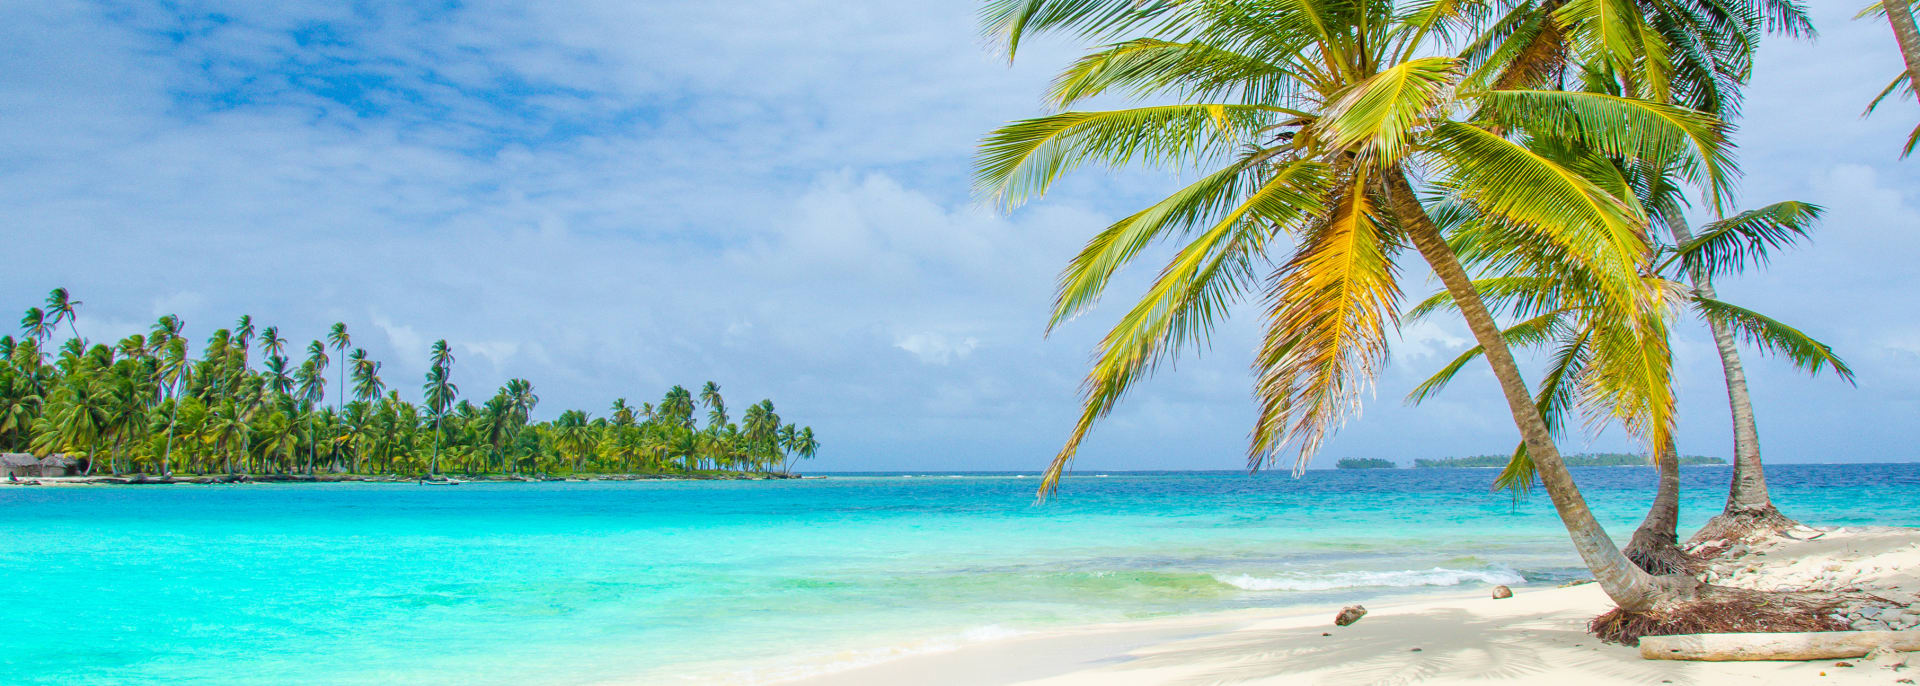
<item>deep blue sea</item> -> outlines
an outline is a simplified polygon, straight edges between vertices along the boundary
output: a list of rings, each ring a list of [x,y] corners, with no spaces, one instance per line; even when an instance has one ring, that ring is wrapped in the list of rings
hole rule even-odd
[[[1056,500],[1036,505],[1031,474],[876,474],[774,482],[471,483],[452,488],[396,484],[0,488],[0,684],[500,684],[673,683],[712,677],[762,680],[1066,625],[1244,608],[1377,598],[1384,594],[1558,582],[1581,574],[1545,495],[1519,501],[1488,489],[1492,470],[1399,470],[1247,475],[1243,473],[1084,473],[1068,480]],[[1769,465],[1770,486],[1781,509],[1813,525],[1920,525],[1920,465]],[[1648,467],[1574,470],[1594,509],[1622,543],[1643,514],[1654,480]],[[1722,506],[1728,467],[1685,468],[1684,529],[1696,526]]]

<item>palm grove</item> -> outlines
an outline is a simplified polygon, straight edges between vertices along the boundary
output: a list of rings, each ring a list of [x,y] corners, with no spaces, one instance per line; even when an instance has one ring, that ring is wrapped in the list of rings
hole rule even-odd
[[[1051,492],[1093,425],[1161,364],[1200,347],[1235,304],[1254,298],[1264,327],[1252,364],[1257,414],[1248,454],[1253,468],[1289,458],[1301,469],[1362,397],[1387,357],[1389,332],[1405,319],[1450,314],[1463,318],[1478,344],[1414,392],[1414,402],[1438,391],[1464,366],[1484,359],[1496,378],[1521,439],[1499,484],[1544,489],[1584,562],[1619,609],[1595,621],[1597,634],[1630,642],[1645,633],[1828,627],[1818,598],[1754,595],[1707,585],[1688,574],[1693,559],[1677,547],[1678,488],[1669,334],[1682,316],[1705,320],[1722,359],[1737,445],[1727,508],[1700,535],[1724,541],[1793,525],[1767,498],[1754,414],[1736,344],[1743,341],[1809,372],[1852,373],[1830,348],[1787,324],[1717,297],[1711,279],[1764,265],[1770,254],[1810,235],[1821,208],[1791,200],[1736,211],[1733,122],[1763,34],[1810,38],[1814,28],[1792,0],[989,0],[983,13],[985,30],[1012,58],[1034,36],[1059,32],[1095,45],[1061,72],[1045,96],[1055,113],[1009,123],[982,141],[975,174],[980,193],[1009,208],[1046,193],[1057,180],[1084,164],[1182,171],[1187,184],[1097,233],[1059,276],[1053,323],[1081,315],[1103,296],[1114,274],[1158,243],[1172,244],[1170,257],[1095,349],[1081,417],[1046,473],[1041,493]],[[1616,545],[1589,510],[1556,445],[1576,412],[1625,429],[1646,446],[1662,476],[1645,522],[1626,551]],[[1408,307],[1401,270],[1409,252],[1440,282],[1440,292]],[[1538,349],[1548,364],[1530,387],[1513,349]],[[1138,107],[1077,110],[1083,103],[1137,99]],[[1688,208],[1714,217],[1699,228],[1687,224]],[[1910,7],[1895,3],[1896,34]]]
[[[604,418],[568,409],[551,421],[533,420],[539,399],[529,381],[514,378],[481,402],[462,398],[452,376],[457,357],[445,339],[432,344],[419,404],[409,401],[381,375],[381,364],[354,344],[345,324],[335,323],[325,338],[307,344],[302,360],[275,327],[257,328],[250,316],[212,333],[193,356],[179,317],[163,316],[144,334],[133,334],[110,345],[85,341],[74,324],[81,304],[64,289],[53,289],[44,307],[29,308],[21,322],[21,337],[0,336],[6,358],[0,366],[0,449],[65,455],[83,460],[89,473],[214,474],[528,474],[750,472],[786,472],[794,459],[812,458],[820,447],[812,429],[784,423],[770,399],[754,403],[734,422],[718,385],[708,381],[698,394],[674,385],[656,404],[615,399]]]

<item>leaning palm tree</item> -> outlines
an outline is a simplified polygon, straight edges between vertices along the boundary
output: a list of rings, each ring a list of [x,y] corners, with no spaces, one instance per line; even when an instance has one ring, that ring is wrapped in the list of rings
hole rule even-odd
[[[1112,274],[1156,240],[1181,238],[1179,252],[1098,347],[1080,420],[1042,479],[1043,493],[1053,489],[1088,432],[1136,382],[1186,347],[1202,345],[1233,302],[1263,286],[1267,324],[1255,363],[1258,415],[1249,450],[1250,466],[1270,464],[1291,447],[1300,470],[1350,409],[1384,358],[1399,304],[1398,257],[1410,243],[1451,294],[1483,349],[1547,490],[1581,557],[1623,611],[1642,612],[1698,593],[1695,579],[1651,576],[1629,562],[1596,521],[1567,470],[1495,321],[1430,215],[1423,193],[1445,193],[1512,227],[1509,237],[1546,260],[1577,264],[1596,277],[1597,302],[1622,321],[1641,322],[1658,299],[1638,275],[1649,259],[1645,222],[1608,159],[1681,164],[1718,196],[1728,170],[1719,123],[1708,116],[1647,101],[1592,93],[1517,91],[1492,87],[1499,66],[1451,56],[1451,37],[1471,27],[1478,3],[1431,3],[1408,9],[1385,0],[1294,0],[1142,3],[1131,0],[997,0],[985,12],[989,31],[1013,49],[1033,34],[1061,29],[1112,42],[1075,62],[1056,81],[1048,99],[1062,109],[1107,93],[1175,101],[1100,113],[1073,111],[1008,124],[984,141],[976,177],[983,193],[1010,207],[1043,193],[1066,172],[1086,163],[1200,168],[1199,180],[1098,233],[1061,275],[1053,324],[1085,311],[1103,292]],[[1254,270],[1263,258],[1281,265],[1264,280]],[[1298,248],[1275,255],[1290,236]]]
[[[1596,0],[1589,2],[1528,0],[1512,3],[1496,30],[1485,32],[1468,52],[1487,56],[1518,55],[1496,81],[1535,88],[1566,88],[1569,81],[1586,90],[1634,94],[1671,101],[1724,118],[1737,113],[1742,87],[1750,80],[1754,53],[1763,31],[1790,37],[1811,37],[1816,33],[1804,9],[1794,2],[1779,0],[1644,2],[1633,0]],[[1778,514],[1768,498],[1760,465],[1758,438],[1748,406],[1744,375],[1725,319],[1707,317],[1720,351],[1735,415],[1735,462],[1727,512],[1701,531],[1703,536],[1739,536],[1790,527],[1794,522]],[[1668,560],[1676,564],[1685,557],[1671,543],[1677,507],[1677,457],[1658,441],[1649,444],[1661,470],[1661,489],[1647,520],[1627,550],[1637,561]],[[1682,244],[1691,239],[1670,169],[1636,174],[1647,211]],[[1688,273],[1698,296],[1712,301],[1712,290],[1700,273]],[[1516,467],[1525,455],[1516,452]]]
[[[1673,400],[1664,325],[1639,327],[1656,338],[1637,340],[1628,328],[1582,301],[1590,295],[1590,280],[1578,270],[1540,270],[1537,265],[1512,270],[1513,255],[1475,253],[1486,224],[1463,219],[1449,240],[1473,264],[1492,265],[1495,275],[1473,283],[1494,310],[1518,320],[1502,332],[1509,345],[1548,348],[1551,357],[1535,403],[1551,429],[1562,432],[1575,409],[1585,410],[1590,428],[1618,421],[1650,448],[1659,476],[1654,504],[1624,551],[1635,563],[1653,573],[1680,573],[1691,568],[1691,558],[1677,546],[1679,472],[1672,431]],[[1785,324],[1696,290],[1683,301],[1682,270],[1702,282],[1711,273],[1722,273],[1765,260],[1766,250],[1801,236],[1820,209],[1803,203],[1785,201],[1709,225],[1702,239],[1663,248],[1648,281],[1729,339],[1736,334],[1768,352],[1787,357],[1796,367],[1814,374],[1826,369],[1851,382],[1852,372],[1830,347]],[[1535,469],[1524,444],[1516,448],[1506,469],[1496,478],[1495,486],[1524,493],[1533,481]],[[1477,347],[1463,353],[1409,393],[1409,401],[1419,403],[1445,387],[1457,373],[1482,353]],[[1682,221],[1670,186],[1655,181],[1642,201],[1662,225]],[[1408,312],[1419,319],[1451,304],[1450,295],[1441,292]],[[1736,480],[1734,494],[1752,494]]]
[[[53,324],[46,315],[45,311],[38,307],[29,307],[21,319],[22,333],[43,345],[51,335]]]
[[[1920,98],[1920,29],[1916,25],[1912,10],[1914,5],[1912,0],[1890,2],[1875,2],[1861,12],[1860,17],[1882,16],[1888,20],[1903,60],[1903,69],[1868,105],[1865,114],[1872,114],[1888,96],[1896,92],[1902,92],[1908,97]],[[1915,126],[1902,150],[1902,158],[1910,155],[1920,141],[1920,125]]]
[[[80,339],[75,322],[77,318],[77,308],[83,302],[72,299],[68,290],[63,287],[52,289],[47,298],[46,309],[51,318],[50,326],[56,326],[63,321],[67,323],[75,340]]]

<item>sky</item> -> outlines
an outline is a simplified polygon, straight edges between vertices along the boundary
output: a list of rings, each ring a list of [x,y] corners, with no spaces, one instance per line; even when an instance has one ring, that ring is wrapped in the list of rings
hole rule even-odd
[[[1053,277],[1092,232],[1174,189],[1177,172],[1084,170],[1043,200],[1000,213],[970,193],[970,155],[981,136],[1004,121],[1041,114],[1044,84],[1082,45],[1041,40],[1011,64],[979,37],[973,2],[863,0],[344,2],[41,2],[0,4],[0,228],[11,256],[0,276],[0,312],[25,310],[62,285],[81,300],[77,329],[93,341],[144,331],[160,314],[179,314],[196,342],[247,313],[303,347],[337,320],[379,361],[389,386],[416,394],[432,340],[449,340],[462,393],[482,397],[515,376],[534,381],[543,418],[577,407],[602,416],[614,398],[655,402],[669,385],[717,381],[734,409],[770,397],[785,420],[814,427],[824,445],[811,470],[1028,470],[1043,467],[1072,427],[1090,349],[1152,269],[1123,274],[1107,304],[1047,334]],[[1920,410],[1920,280],[1910,258],[1920,246],[1915,164],[1897,158],[1920,107],[1899,98],[1869,119],[1860,110],[1899,71],[1900,59],[1884,23],[1853,20],[1850,3],[1814,2],[1817,41],[1768,40],[1739,127],[1743,206],[1798,198],[1828,209],[1812,243],[1779,255],[1767,270],[1717,282],[1721,297],[1785,320],[1830,343],[1858,372],[1857,387],[1746,352],[1766,459],[1779,462],[1920,461],[1910,436]],[[1258,313],[1245,303],[1203,354],[1162,370],[1095,431],[1076,465],[1081,469],[1241,469],[1252,415],[1250,362]],[[1316,467],[1346,456],[1410,459],[1508,451],[1518,437],[1489,374],[1475,366],[1438,399],[1409,408],[1405,392],[1468,345],[1465,326],[1439,317],[1402,329],[1365,408],[1321,451]],[[1685,319],[1676,327],[1681,451],[1722,457],[1732,453],[1723,378],[1703,323]],[[1570,451],[1634,449],[1620,431],[1584,431],[1562,441]],[[1437,287],[1410,268],[1409,298]]]

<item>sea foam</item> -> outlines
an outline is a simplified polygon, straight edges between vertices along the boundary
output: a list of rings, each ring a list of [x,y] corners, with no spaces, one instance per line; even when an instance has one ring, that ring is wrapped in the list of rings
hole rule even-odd
[[[1365,587],[1397,587],[1452,586],[1474,582],[1493,584],[1518,584],[1524,582],[1524,578],[1513,570],[1499,567],[1477,570],[1462,570],[1437,567],[1425,570],[1365,571],[1338,572],[1319,574],[1289,574],[1281,576],[1214,575],[1215,580],[1248,591],[1319,591]]]

